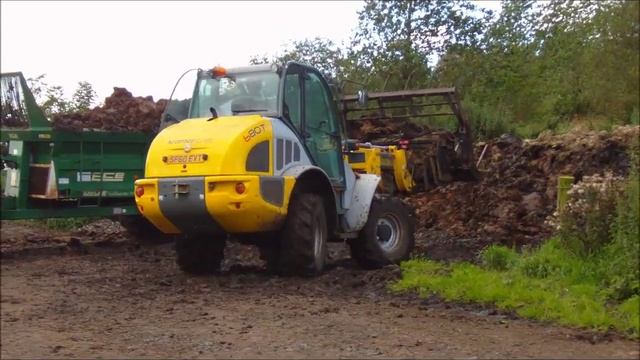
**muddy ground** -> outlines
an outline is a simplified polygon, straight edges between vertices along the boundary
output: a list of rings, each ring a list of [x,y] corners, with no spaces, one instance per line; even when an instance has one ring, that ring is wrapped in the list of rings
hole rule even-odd
[[[329,268],[324,275],[312,279],[284,278],[268,275],[255,249],[237,244],[228,245],[221,275],[196,277],[181,273],[175,263],[172,242],[139,242],[117,223],[105,219],[72,232],[50,230],[33,222],[7,221],[1,222],[0,333],[0,357],[5,358],[176,358],[605,358],[640,358],[640,344],[613,333],[596,333],[519,319],[513,315],[474,305],[446,303],[435,297],[426,299],[389,293],[387,284],[400,276],[395,265],[376,271],[359,270],[349,258],[345,244],[331,244]],[[483,179],[475,183],[457,182],[403,199],[414,208],[417,219],[415,255],[441,260],[476,260],[478,251],[490,243],[533,246],[549,236],[550,228],[543,222],[554,210],[557,175],[583,176],[606,171],[624,175],[629,168],[629,145],[639,138],[639,126],[614,129],[611,133],[576,133],[524,142],[505,138],[491,141],[481,166]]]
[[[593,358],[639,358],[639,344],[614,334],[600,334],[523,320],[488,308],[446,303],[436,298],[420,299],[413,295],[393,295],[386,290],[386,284],[400,275],[397,266],[371,271],[360,270],[349,260],[343,244],[332,244],[329,271],[314,279],[284,278],[267,275],[254,249],[236,244],[228,246],[222,274],[197,278],[184,274],[176,267],[172,243],[156,244],[142,243],[130,238],[116,226],[109,228],[107,236],[96,236],[92,229],[73,234],[30,228],[28,223],[2,221],[1,232],[2,247],[0,308],[1,330],[0,354],[2,358],[147,358],[172,357],[195,358]],[[417,248],[428,247],[421,239]],[[40,241],[27,241],[38,236]]]

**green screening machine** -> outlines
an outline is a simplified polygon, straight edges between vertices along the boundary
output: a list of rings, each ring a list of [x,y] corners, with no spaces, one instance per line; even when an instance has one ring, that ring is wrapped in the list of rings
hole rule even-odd
[[[135,179],[143,177],[146,152],[154,134],[136,132],[109,132],[87,129],[80,131],[56,130],[38,105],[21,72],[1,74],[1,108],[2,182],[1,219],[23,219],[65,217],[90,217],[139,215],[134,202],[133,192]]]

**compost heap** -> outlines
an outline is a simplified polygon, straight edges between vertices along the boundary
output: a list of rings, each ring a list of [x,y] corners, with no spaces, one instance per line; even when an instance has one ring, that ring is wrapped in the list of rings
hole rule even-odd
[[[387,118],[377,118],[373,117],[347,121],[347,131],[350,139],[357,139],[364,142],[385,142],[396,141],[400,139],[412,139],[430,131],[428,129],[413,122],[401,119]]]
[[[405,200],[415,208],[418,224],[418,237],[422,236],[429,245],[423,251],[429,256],[429,251],[440,252],[432,257],[443,259],[469,259],[474,257],[479,249],[491,243],[498,243],[517,247],[538,243],[551,235],[551,227],[544,222],[555,210],[558,176],[565,175],[574,176],[577,182],[584,176],[610,172],[615,175],[627,175],[630,165],[629,150],[631,146],[637,151],[640,126],[615,127],[611,132],[574,131],[561,135],[542,134],[536,139],[523,141],[513,136],[506,136],[486,142],[486,151],[479,167],[483,176],[479,182],[457,182],[425,192],[408,196]],[[485,143],[476,145],[476,160],[484,147]]]
[[[167,100],[162,99],[155,103],[151,96],[143,97],[135,97],[128,91],[124,88],[114,87],[114,93],[106,98],[103,106],[97,107],[88,111],[54,115],[52,119],[54,129],[73,131],[81,131],[85,129],[90,129],[117,132],[148,132],[157,131],[160,121],[161,115],[167,103]]]

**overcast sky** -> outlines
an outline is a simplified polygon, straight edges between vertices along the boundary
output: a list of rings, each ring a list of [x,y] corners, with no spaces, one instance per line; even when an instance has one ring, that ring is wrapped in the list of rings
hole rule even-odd
[[[110,94],[114,86],[125,87],[136,96],[152,95],[155,99],[168,98],[175,81],[187,69],[197,67],[208,68],[219,64],[228,67],[246,65],[252,55],[271,54],[282,51],[283,47],[293,41],[317,36],[331,39],[338,44],[348,41],[353,29],[357,26],[357,12],[364,3],[360,1],[288,1],[188,2],[152,1],[80,2],[76,1],[64,2],[8,1],[2,0],[0,4],[1,28],[0,68],[2,72],[22,71],[26,78],[46,74],[46,83],[64,86],[66,96],[70,97],[79,81],[87,81],[93,85],[100,101]],[[498,2],[481,2],[484,7],[499,8]]]

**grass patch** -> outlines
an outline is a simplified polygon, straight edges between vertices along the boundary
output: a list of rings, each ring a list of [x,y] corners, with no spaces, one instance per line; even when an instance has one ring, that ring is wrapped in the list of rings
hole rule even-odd
[[[501,309],[513,311],[522,317],[552,322],[564,325],[601,330],[614,329],[636,339],[640,332],[640,298],[637,294],[621,302],[612,301],[598,269],[600,259],[592,258],[584,260],[576,257],[563,249],[557,239],[552,239],[539,249],[519,255],[506,247],[494,246],[486,249],[481,256],[481,265],[466,263],[445,264],[423,259],[410,260],[402,264],[403,278],[391,286],[396,292],[416,291],[424,297],[434,293],[450,301],[476,302],[487,305],[494,305]]]
[[[503,246],[497,245],[491,245],[484,250],[481,254],[480,258],[482,263],[484,267],[494,270],[506,270],[514,266],[517,262],[518,254],[514,251],[510,249]]]
[[[46,226],[50,229],[64,231],[69,231],[77,229],[97,219],[93,218],[51,218],[49,219],[45,219]]]
[[[614,329],[633,338],[640,338],[640,178],[639,174],[640,150],[635,148],[630,152],[631,166],[630,175],[625,181],[609,176],[586,177],[569,191],[567,204],[552,218],[558,235],[539,248],[518,253],[501,245],[492,245],[481,251],[479,265],[467,263],[444,264],[422,259],[409,260],[401,265],[403,278],[392,285],[392,289],[399,292],[416,291],[423,297],[435,293],[450,301],[478,302],[514,312],[523,317],[598,330]]]

